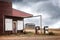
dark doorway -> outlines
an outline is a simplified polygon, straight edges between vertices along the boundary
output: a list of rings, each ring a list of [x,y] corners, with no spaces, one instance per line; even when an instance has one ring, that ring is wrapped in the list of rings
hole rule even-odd
[[[16,29],[17,24],[16,26],[17,22],[15,21],[13,21],[13,33],[17,33],[17,27]]]

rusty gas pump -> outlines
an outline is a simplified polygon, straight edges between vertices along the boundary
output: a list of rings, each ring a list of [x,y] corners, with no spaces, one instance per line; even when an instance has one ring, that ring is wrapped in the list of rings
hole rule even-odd
[[[44,34],[48,34],[48,26],[44,26]]]
[[[35,34],[39,34],[38,30],[40,30],[40,27],[36,26],[35,29]]]

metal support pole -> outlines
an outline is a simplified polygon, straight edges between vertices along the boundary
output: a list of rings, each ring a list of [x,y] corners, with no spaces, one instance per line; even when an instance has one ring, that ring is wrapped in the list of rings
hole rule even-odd
[[[23,33],[24,31],[24,18],[23,20]]]
[[[42,35],[42,15],[40,15],[40,21],[41,33]]]
[[[27,17],[29,18],[36,17],[40,17],[40,25],[41,29],[40,27],[41,31],[41,35],[42,33],[42,15],[36,15],[38,16]]]

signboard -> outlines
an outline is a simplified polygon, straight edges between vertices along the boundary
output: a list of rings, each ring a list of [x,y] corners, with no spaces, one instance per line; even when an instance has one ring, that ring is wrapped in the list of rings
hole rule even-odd
[[[18,20],[17,23],[17,30],[23,30],[23,21]]]
[[[5,31],[12,31],[13,30],[12,27],[12,19],[5,19]]]

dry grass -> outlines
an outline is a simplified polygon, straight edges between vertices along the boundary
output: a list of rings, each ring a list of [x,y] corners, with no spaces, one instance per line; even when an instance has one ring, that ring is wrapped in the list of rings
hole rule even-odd
[[[49,29],[49,32],[52,32],[56,34],[56,35],[60,35],[60,29]]]
[[[0,36],[0,40],[60,40],[60,30],[50,29],[49,28],[49,32],[52,32],[56,34],[59,34],[59,36],[57,35],[58,36],[52,35],[34,35],[32,36],[28,35],[28,37],[26,33],[26,35],[24,34],[13,35],[9,36],[10,35],[6,36],[2,35],[4,36]],[[34,33],[35,32],[34,29],[30,29],[32,30],[24,30],[28,32],[33,32]],[[39,31],[40,33],[40,30]]]
[[[52,32],[57,35],[60,35],[60,29],[49,29],[48,32]],[[31,32],[35,33],[35,30],[33,29],[25,29],[26,32]],[[38,30],[38,33],[41,34],[41,30]],[[43,35],[44,34],[44,30],[42,30]]]
[[[2,36],[1,35],[0,40],[60,40],[60,36],[23,36],[25,37],[17,36]]]

